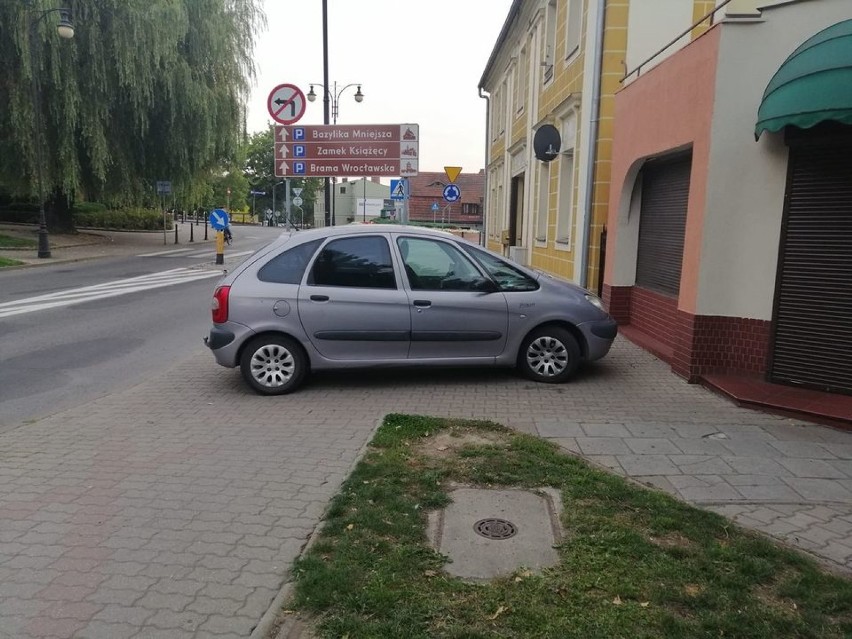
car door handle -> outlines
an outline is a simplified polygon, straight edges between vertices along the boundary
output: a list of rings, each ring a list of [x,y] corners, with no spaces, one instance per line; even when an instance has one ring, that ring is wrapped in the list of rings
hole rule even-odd
[[[431,301],[427,300],[414,300],[413,303],[414,306],[420,308],[427,308],[431,306]]]
[[[311,295],[310,298],[311,301],[320,302],[325,302],[329,301],[329,296],[325,295]]]

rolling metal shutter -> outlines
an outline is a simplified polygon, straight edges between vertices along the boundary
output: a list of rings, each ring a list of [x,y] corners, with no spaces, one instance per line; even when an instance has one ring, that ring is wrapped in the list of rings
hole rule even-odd
[[[636,275],[636,285],[671,296],[677,297],[679,292],[690,181],[691,156],[680,155],[675,159],[650,162],[643,168],[642,194]]]
[[[773,342],[769,372],[770,381],[808,386],[830,391],[852,394],[852,143],[839,145],[791,146],[785,217],[782,229],[773,326]]]

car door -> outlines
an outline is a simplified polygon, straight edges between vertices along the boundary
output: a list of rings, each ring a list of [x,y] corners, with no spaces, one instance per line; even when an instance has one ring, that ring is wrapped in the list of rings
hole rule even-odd
[[[399,285],[393,265],[388,238],[383,235],[360,235],[331,239],[319,251],[299,292],[298,301],[299,316],[306,334],[319,353],[328,359],[360,361],[369,360],[404,360],[407,356],[410,340],[409,298]]]
[[[400,235],[396,242],[405,270],[411,309],[411,338],[410,359],[445,359],[492,358],[501,354],[506,344],[508,317],[507,303],[503,293],[484,286],[493,283],[485,277],[472,260],[452,242],[437,238]]]

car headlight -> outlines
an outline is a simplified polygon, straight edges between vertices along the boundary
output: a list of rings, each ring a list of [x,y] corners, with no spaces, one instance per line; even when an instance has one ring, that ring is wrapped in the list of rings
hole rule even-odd
[[[603,303],[601,299],[595,295],[590,293],[585,294],[585,299],[591,304],[600,310],[605,311]]]

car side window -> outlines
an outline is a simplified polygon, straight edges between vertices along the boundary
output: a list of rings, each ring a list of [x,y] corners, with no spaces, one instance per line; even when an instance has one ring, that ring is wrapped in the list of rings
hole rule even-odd
[[[265,282],[291,284],[300,284],[307,266],[322,240],[315,240],[304,243],[286,250],[271,259],[259,270],[257,275],[258,279]]]
[[[470,258],[452,244],[438,240],[407,237],[399,237],[397,242],[411,289],[418,290],[481,291],[484,278]]]
[[[538,289],[539,285],[536,280],[515,267],[508,262],[482,250],[466,246],[465,250],[470,253],[498,284],[503,292],[533,291]]]
[[[347,287],[393,289],[397,288],[388,241],[382,236],[365,236],[332,240],[322,248],[314,262],[308,281],[309,285]]]

